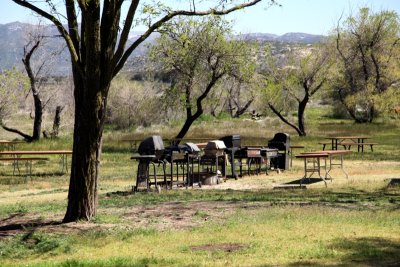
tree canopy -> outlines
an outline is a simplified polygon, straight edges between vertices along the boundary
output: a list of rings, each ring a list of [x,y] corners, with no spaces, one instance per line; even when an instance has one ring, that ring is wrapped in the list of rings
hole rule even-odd
[[[400,79],[400,22],[399,15],[393,11],[381,11],[373,14],[369,8],[361,8],[356,16],[350,15],[344,22],[339,21],[333,36],[333,44],[336,49],[337,67],[338,71],[335,80],[335,86],[339,99],[346,108],[353,119],[358,122],[371,122],[376,115],[377,102],[380,97],[385,95],[384,93],[393,86],[399,83]],[[365,111],[357,114],[357,110]]]
[[[180,139],[184,137],[193,122],[203,114],[204,110],[204,103],[209,95],[216,89],[219,84],[225,83],[227,79],[234,79],[244,82],[250,80],[255,70],[255,61],[251,58],[252,54],[246,42],[235,40],[231,34],[230,25],[219,17],[211,16],[213,17],[203,18],[198,20],[190,19],[182,19],[173,24],[163,28],[163,33],[156,45],[151,48],[151,58],[166,72],[171,73],[172,79],[171,87],[166,92],[167,105],[174,107],[184,107],[186,111],[186,120],[176,138]]]

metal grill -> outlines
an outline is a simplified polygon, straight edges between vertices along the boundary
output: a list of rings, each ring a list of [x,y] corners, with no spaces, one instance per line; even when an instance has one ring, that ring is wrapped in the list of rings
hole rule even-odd
[[[272,139],[268,141],[268,148],[273,148],[278,150],[278,157],[273,158],[271,162],[276,167],[274,168],[278,168],[282,170],[288,170],[290,167],[289,162],[290,164],[290,155],[289,157],[290,150],[290,138],[289,134],[285,133],[276,133]]]

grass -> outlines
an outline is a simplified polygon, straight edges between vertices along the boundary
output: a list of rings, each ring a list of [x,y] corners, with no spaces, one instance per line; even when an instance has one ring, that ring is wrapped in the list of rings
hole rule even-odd
[[[264,144],[278,131],[290,132],[292,144],[302,144],[309,150],[321,149],[317,142],[327,136],[334,135],[366,134],[379,144],[374,152],[354,153],[346,157],[345,167],[350,176],[347,180],[339,170],[333,170],[334,179],[326,189],[322,182],[308,185],[306,190],[273,190],[274,185],[292,181],[302,176],[302,162],[295,160],[292,170],[281,173],[272,172],[268,175],[248,176],[238,180],[228,180],[219,186],[165,191],[160,194],[152,193],[127,194],[135,180],[136,164],[129,159],[131,155],[128,143],[120,142],[121,138],[142,137],[154,134],[170,137],[178,131],[179,125],[168,127],[158,126],[130,133],[106,127],[99,181],[99,197],[98,214],[92,222],[79,222],[65,225],[59,224],[66,209],[69,175],[60,173],[58,157],[51,157],[49,162],[36,162],[33,167],[33,177],[26,182],[24,174],[12,176],[12,165],[0,164],[0,266],[277,266],[397,266],[400,261],[400,187],[387,187],[389,178],[400,178],[400,163],[398,151],[399,121],[381,119],[372,124],[355,124],[351,121],[329,118],[329,108],[310,108],[307,112],[308,137],[298,138],[293,131],[272,118],[257,122],[237,119],[229,120],[222,118],[216,121],[205,118],[194,125],[188,136],[217,138],[229,134],[240,134],[247,145]],[[21,145],[21,149],[70,149],[72,141],[68,134],[57,140],[43,140],[37,143]]]

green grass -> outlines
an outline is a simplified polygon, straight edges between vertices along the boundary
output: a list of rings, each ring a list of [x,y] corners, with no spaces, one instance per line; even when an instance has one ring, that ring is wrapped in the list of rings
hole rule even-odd
[[[193,126],[188,136],[217,138],[230,134],[240,134],[244,145],[264,144],[277,132],[289,132],[292,144],[303,144],[306,150],[321,150],[319,143],[325,136],[363,134],[371,136],[373,141],[379,143],[374,152],[356,153],[346,156],[345,166],[350,178],[345,179],[340,171],[333,171],[335,179],[326,187],[321,183],[308,185],[306,190],[282,190],[272,189],[274,185],[291,181],[302,176],[303,164],[295,159],[293,169],[279,174],[272,171],[268,176],[263,175],[228,181],[218,188],[163,190],[161,194],[143,192],[134,194],[128,194],[135,182],[136,162],[129,159],[132,155],[128,143],[119,141],[123,138],[142,137],[160,133],[163,137],[173,137],[179,129],[180,124],[153,127],[134,132],[107,127],[105,131],[99,181],[99,199],[97,215],[91,223],[80,222],[58,226],[66,210],[69,174],[60,173],[59,157],[50,157],[49,162],[35,162],[33,168],[33,176],[25,182],[24,167],[20,175],[12,176],[12,165],[0,163],[0,266],[334,266],[397,266],[400,261],[400,187],[387,187],[388,178],[400,178],[400,156],[398,152],[400,131],[400,120],[379,119],[371,124],[355,124],[349,120],[330,118],[330,108],[309,108],[306,113],[308,136],[299,138],[294,131],[273,118],[256,122],[249,120],[204,117]],[[37,143],[21,145],[20,150],[70,149],[73,143],[69,134],[54,140],[43,140]],[[223,249],[227,246],[233,249]]]

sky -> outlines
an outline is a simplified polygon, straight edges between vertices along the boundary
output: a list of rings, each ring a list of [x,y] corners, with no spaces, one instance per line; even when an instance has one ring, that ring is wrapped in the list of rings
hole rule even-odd
[[[262,3],[242,11],[238,11],[228,17],[230,19],[234,21],[234,30],[238,33],[248,33],[252,32],[271,33],[281,35],[288,32],[300,32],[314,34],[328,34],[334,27],[342,14],[346,17],[351,13],[356,15],[358,8],[366,6],[376,12],[383,10],[395,10],[400,16],[400,0],[276,0],[282,6],[273,6],[266,9],[266,4]],[[12,0],[1,0],[0,11],[0,24],[4,24],[16,21],[31,23],[37,22],[32,13],[17,5]],[[171,0],[163,2],[175,2]]]

